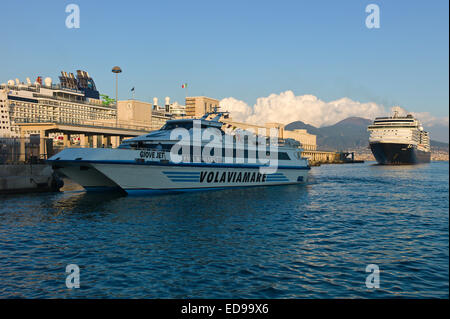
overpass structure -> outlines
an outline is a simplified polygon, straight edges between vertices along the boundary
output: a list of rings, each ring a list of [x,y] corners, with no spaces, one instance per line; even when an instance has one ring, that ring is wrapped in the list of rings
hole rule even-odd
[[[62,147],[90,147],[94,148],[101,147],[117,147],[123,139],[137,136],[145,134],[152,130],[150,126],[127,125],[121,124],[114,124],[110,122],[90,122],[86,121],[81,124],[76,123],[56,123],[52,122],[44,123],[40,122],[34,123],[17,123],[20,130],[21,141],[24,141],[26,136],[39,135],[41,139],[45,139],[49,133],[59,133],[63,136]],[[39,153],[41,157],[47,158],[46,143],[40,143]],[[75,145],[71,144],[71,135],[78,135],[80,143]],[[25,154],[25,142],[21,142],[20,148],[21,148],[20,154]]]

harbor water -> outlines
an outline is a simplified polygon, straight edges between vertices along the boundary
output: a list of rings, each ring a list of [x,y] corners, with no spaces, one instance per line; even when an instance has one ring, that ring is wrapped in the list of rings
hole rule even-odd
[[[413,166],[380,166],[370,162],[361,164],[327,165],[311,168],[310,181],[307,185],[276,186],[142,197],[129,197],[110,193],[94,194],[77,191],[41,194],[0,195],[0,298],[356,298],[449,298],[449,163],[442,162]],[[66,284],[66,266],[70,264],[79,265],[80,288],[67,289]],[[368,288],[366,266],[373,264],[379,267],[379,288]]]

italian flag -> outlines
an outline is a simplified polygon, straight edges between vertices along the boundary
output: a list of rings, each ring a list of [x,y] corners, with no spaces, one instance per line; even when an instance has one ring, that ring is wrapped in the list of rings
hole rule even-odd
[[[187,83],[183,84],[182,83],[182,88],[187,88]]]

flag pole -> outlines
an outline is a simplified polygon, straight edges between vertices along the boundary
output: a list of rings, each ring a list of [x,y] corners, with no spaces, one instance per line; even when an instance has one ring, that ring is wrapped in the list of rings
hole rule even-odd
[[[182,84],[182,88],[186,89],[185,90],[185,102],[186,104],[186,100],[188,96],[188,92],[187,83],[183,83],[185,84]]]

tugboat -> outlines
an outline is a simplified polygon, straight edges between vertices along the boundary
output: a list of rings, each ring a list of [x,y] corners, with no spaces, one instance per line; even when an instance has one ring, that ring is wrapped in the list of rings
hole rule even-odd
[[[393,116],[387,117],[377,117],[372,124],[367,128],[370,133],[369,141],[372,152],[377,162],[384,165],[395,164],[408,164],[429,163],[431,156],[429,133],[424,130],[420,122],[410,114],[404,116],[400,115],[401,111],[400,107],[393,107]]]

